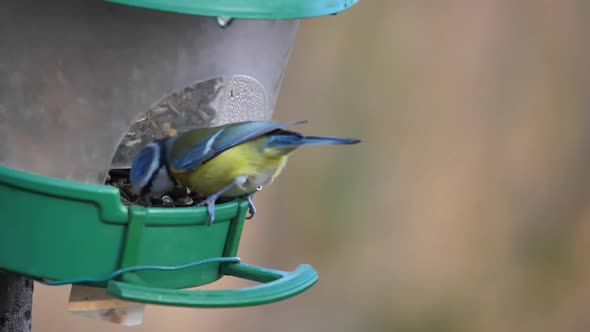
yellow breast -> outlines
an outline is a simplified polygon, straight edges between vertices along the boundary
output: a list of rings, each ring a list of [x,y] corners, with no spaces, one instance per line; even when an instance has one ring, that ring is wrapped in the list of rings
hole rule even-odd
[[[245,195],[255,192],[257,187],[270,184],[281,171],[285,164],[287,159],[286,155],[275,151],[260,148],[264,143],[263,138],[240,144],[223,152],[194,170],[188,171],[179,171],[171,169],[173,175],[181,185],[207,197],[219,191],[240,176],[248,177],[245,182],[227,191],[222,197],[233,197]]]

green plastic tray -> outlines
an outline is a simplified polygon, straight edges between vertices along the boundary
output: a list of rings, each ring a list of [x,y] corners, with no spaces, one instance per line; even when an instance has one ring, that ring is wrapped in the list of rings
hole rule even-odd
[[[240,199],[216,206],[216,221],[209,228],[206,208],[149,208],[123,205],[117,188],[111,186],[79,183],[16,170],[0,164],[0,268],[29,276],[45,282],[72,280],[105,276],[119,269],[142,265],[175,266],[222,257],[236,257],[248,203]],[[318,279],[317,273],[308,265],[300,265],[294,272],[285,272],[237,263],[211,263],[170,271],[143,270],[125,273],[113,280],[85,283],[93,286],[104,287],[113,295],[126,300],[169,305],[201,307],[225,307],[263,304],[291,297],[312,286]],[[256,281],[264,284],[240,289],[228,290],[187,291],[181,289],[212,283],[225,274]]]
[[[252,19],[291,19],[304,18],[336,14],[355,5],[360,0],[246,0],[157,0],[105,0],[108,1],[133,6],[172,12],[209,16],[222,16],[235,18]]]

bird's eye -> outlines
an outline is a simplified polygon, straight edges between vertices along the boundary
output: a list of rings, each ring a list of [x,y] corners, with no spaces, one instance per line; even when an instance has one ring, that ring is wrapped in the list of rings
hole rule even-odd
[[[258,191],[262,190],[263,187],[261,186],[259,186],[255,189]]]

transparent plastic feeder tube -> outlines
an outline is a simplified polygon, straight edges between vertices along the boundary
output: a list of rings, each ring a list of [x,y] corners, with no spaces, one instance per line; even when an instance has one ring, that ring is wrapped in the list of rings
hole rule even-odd
[[[298,20],[252,20],[234,19],[225,27],[220,26],[218,18],[157,11],[98,1],[59,0],[48,2],[22,0],[6,2],[0,12],[0,49],[0,163],[10,167],[45,175],[83,182],[103,183],[110,167],[129,167],[135,152],[154,138],[199,126],[211,126],[236,121],[270,119],[298,24]]]

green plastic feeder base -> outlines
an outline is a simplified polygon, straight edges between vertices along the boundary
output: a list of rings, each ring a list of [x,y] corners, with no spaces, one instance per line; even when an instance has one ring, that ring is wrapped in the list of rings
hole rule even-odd
[[[172,208],[151,208],[123,205],[117,188],[104,185],[78,183],[21,171],[0,165],[0,207],[2,214],[0,221],[0,268],[32,277],[48,284],[73,283],[77,282],[98,287],[105,287],[110,294],[121,299],[165,305],[197,307],[232,307],[264,304],[292,297],[311,287],[319,278],[310,265],[300,265],[294,272],[284,272],[244,264],[235,259],[248,206],[244,200],[239,199],[216,206],[216,221],[209,227],[206,207]],[[263,283],[252,287],[228,290],[181,290],[186,288],[204,285],[216,281],[225,274]],[[124,272],[116,277],[112,271]],[[112,279],[102,277],[111,275]]]
[[[349,8],[355,5],[360,0],[250,0],[246,1],[226,0],[176,0],[172,1],[168,0],[105,0],[107,1],[126,5],[187,14],[210,16],[218,16],[248,19],[295,19],[313,17],[336,14]]]

